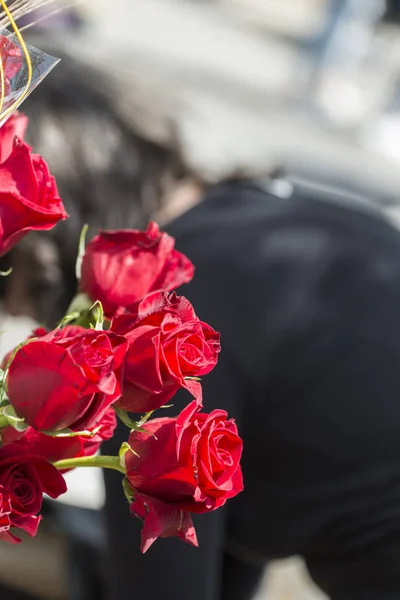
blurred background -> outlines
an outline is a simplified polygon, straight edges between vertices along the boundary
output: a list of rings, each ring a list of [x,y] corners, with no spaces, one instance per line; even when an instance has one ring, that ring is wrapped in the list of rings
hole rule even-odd
[[[180,211],[180,204],[195,201],[203,186],[230,177],[267,175],[283,168],[295,179],[312,178],[319,186],[335,185],[377,200],[396,222],[400,212],[400,2],[378,0],[163,0],[88,0],[29,29],[29,36],[37,46],[50,44],[54,35],[67,53],[80,57],[86,64],[107,72],[112,84],[112,101],[140,138],[177,155],[186,175],[178,185],[168,186],[169,201],[165,203],[160,219],[168,220]],[[67,580],[72,576],[66,567],[70,550],[64,519],[56,520],[57,525],[47,529],[45,524],[36,540],[17,548],[0,545],[0,582],[47,600],[68,599]],[[256,600],[322,600],[322,594],[311,584],[299,559],[273,564],[262,592]],[[68,527],[84,528],[89,513],[101,509],[104,499],[101,474],[84,472],[69,474],[70,491],[62,500],[68,511]],[[0,343],[3,354],[32,329],[33,319],[3,315]],[[280,182],[277,193],[287,194],[287,182]],[[40,104],[41,87],[33,93]]]

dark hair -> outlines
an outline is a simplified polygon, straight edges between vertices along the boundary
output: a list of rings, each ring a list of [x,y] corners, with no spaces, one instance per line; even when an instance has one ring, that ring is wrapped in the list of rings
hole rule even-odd
[[[33,147],[34,151],[43,155],[56,178],[60,193],[71,218],[60,224],[50,233],[31,233],[21,241],[13,251],[1,260],[0,268],[13,267],[13,276],[0,281],[1,290],[8,311],[12,314],[28,314],[44,323],[52,324],[63,315],[75,291],[76,282],[74,268],[80,232],[85,222],[90,225],[89,235],[94,235],[99,228],[143,227],[160,207],[168,182],[179,178],[182,171],[177,154],[148,141],[139,136],[119,109],[114,99],[117,92],[111,79],[98,70],[67,56],[46,79],[24,104],[23,110],[30,118],[27,140]],[[57,47],[51,54],[61,56]]]

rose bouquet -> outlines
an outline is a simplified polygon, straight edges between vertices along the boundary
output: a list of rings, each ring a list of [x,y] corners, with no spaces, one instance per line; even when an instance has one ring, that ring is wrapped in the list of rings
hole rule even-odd
[[[113,468],[121,473],[121,493],[125,494],[132,515],[142,520],[142,550],[146,551],[158,537],[176,536],[193,545],[197,543],[191,515],[216,510],[243,489],[240,463],[242,444],[234,421],[222,410],[204,411],[201,380],[216,366],[220,349],[219,334],[209,325],[200,320],[188,300],[176,294],[175,290],[192,279],[195,270],[189,259],[174,248],[174,239],[161,231],[154,222],[145,230],[102,231],[86,246],[86,230],[82,234],[77,260],[77,293],[62,321],[52,330],[37,328],[31,336],[3,358],[0,371],[0,539],[13,543],[19,543],[19,530],[35,536],[41,519],[40,514],[44,493],[55,499],[66,491],[64,472],[79,467]],[[28,118],[14,111],[0,130],[0,256],[8,251],[32,230],[49,230],[68,216],[45,161],[23,141]],[[113,437],[118,418],[127,427],[126,438],[117,456],[99,455],[102,442]],[[176,417],[164,417],[162,411],[179,390],[186,390],[188,405]],[[3,75],[12,76],[3,60]]]

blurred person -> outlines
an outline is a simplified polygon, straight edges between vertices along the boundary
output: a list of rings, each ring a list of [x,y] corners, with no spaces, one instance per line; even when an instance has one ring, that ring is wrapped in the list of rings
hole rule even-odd
[[[122,600],[133,594],[153,600],[250,600],[257,591],[265,565],[271,560],[296,555],[303,556],[313,579],[332,600],[397,600],[400,596],[400,364],[400,233],[377,208],[355,197],[311,185],[295,186],[292,191],[270,180],[224,183],[210,190],[201,203],[178,218],[167,230],[176,237],[177,247],[191,258],[197,270],[193,281],[179,291],[195,304],[197,314],[222,333],[222,351],[217,369],[204,380],[204,407],[221,406],[236,418],[244,441],[243,467],[245,490],[224,508],[195,520],[200,546],[196,550],[175,539],[159,540],[144,557],[139,552],[140,523],[128,515],[128,507],[120,491],[120,478],[110,471],[105,474],[107,487],[108,565],[111,578],[110,600]],[[109,452],[116,452],[127,433],[121,427],[120,436],[109,443]]]

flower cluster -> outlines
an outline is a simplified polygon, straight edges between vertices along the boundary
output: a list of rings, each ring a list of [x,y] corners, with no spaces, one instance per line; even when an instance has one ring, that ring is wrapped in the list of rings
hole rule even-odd
[[[189,301],[173,291],[193,278],[194,268],[189,259],[174,248],[174,240],[151,222],[146,230],[101,231],[86,247],[83,239],[77,263],[78,293],[65,317],[54,330],[38,329],[2,361],[0,389],[0,537],[11,542],[18,542],[19,529],[35,536],[39,524],[43,493],[55,498],[67,490],[62,473],[74,467],[95,466],[116,469],[123,474],[123,490],[129,501],[132,515],[143,520],[142,550],[146,551],[158,537],[176,536],[193,545],[197,544],[191,514],[214,511],[243,489],[240,463],[242,444],[235,423],[223,410],[203,411],[201,379],[217,365],[221,337],[210,325],[200,320]],[[0,253],[5,253],[30,231],[50,229],[67,217],[55,181],[42,157],[35,155],[22,139],[28,122],[25,116],[18,114],[12,117],[0,131]],[[96,455],[102,443],[113,436],[118,417],[129,429],[118,457]],[[187,392],[188,404],[177,417],[154,416],[181,388]]]

